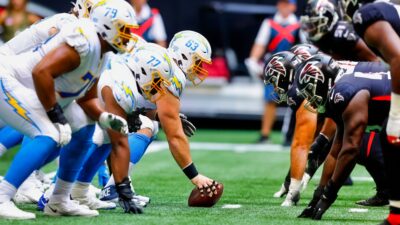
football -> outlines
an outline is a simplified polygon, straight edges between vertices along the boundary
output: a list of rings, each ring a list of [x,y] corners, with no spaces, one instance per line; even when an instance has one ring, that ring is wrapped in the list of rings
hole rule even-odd
[[[219,183],[217,186],[217,194],[213,194],[212,198],[207,195],[202,195],[200,191],[197,187],[194,188],[191,193],[188,200],[188,205],[191,207],[211,207],[215,205],[219,200],[221,197],[223,193],[224,187],[222,183]]]

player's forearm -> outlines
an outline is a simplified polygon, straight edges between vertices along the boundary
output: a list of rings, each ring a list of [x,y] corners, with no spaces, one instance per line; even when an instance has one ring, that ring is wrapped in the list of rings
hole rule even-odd
[[[78,103],[89,117],[93,120],[98,121],[102,113],[105,112],[103,108],[100,105],[97,98],[93,98],[85,101],[78,101]]]
[[[345,180],[349,177],[356,164],[356,160],[358,155],[359,155],[359,148],[355,146],[344,146],[341,150],[337,159],[337,161],[334,173],[333,172],[332,180],[335,184],[339,185],[343,184]]]
[[[47,111],[51,110],[56,104],[57,103],[56,99],[54,83],[53,76],[52,78],[51,74],[45,71],[38,70],[34,70],[32,73],[33,80],[38,97],[44,108],[46,112]]]
[[[186,167],[191,163],[192,163],[192,159],[190,153],[190,149],[189,144],[185,136],[177,134],[170,138],[169,139],[167,135],[170,150],[176,162],[179,166],[182,169]]]
[[[114,131],[109,130],[108,133],[110,137],[112,148],[111,155],[110,153],[111,164],[111,168],[116,183],[121,183],[124,178],[128,176],[129,165],[130,157],[130,151],[127,137],[120,134]]]

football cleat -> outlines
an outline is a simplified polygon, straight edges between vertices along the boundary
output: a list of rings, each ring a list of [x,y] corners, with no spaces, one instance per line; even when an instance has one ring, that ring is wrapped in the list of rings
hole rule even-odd
[[[111,185],[102,189],[99,197],[101,201],[111,202],[116,203],[118,203],[118,193],[117,193],[115,185]],[[136,203],[134,204],[136,204],[142,207],[146,207],[150,202],[152,200],[148,197],[135,194],[134,195],[132,200]]]
[[[100,195],[101,191],[102,190],[98,188],[91,184],[89,187],[89,194],[96,197],[96,196]]]
[[[32,173],[22,184],[18,189],[16,194],[13,199],[15,203],[20,203],[18,204],[24,203],[28,204],[30,203],[37,204],[39,200],[43,193],[43,189],[42,184],[36,177],[35,173]]]
[[[284,185],[286,184],[282,184],[282,185],[279,191],[275,193],[274,193],[273,197],[276,198],[281,198],[285,196],[288,192],[288,188]]]
[[[281,205],[283,207],[289,207],[296,206],[298,202],[300,199],[300,192],[298,191],[294,191],[292,192],[288,192],[288,193],[285,200],[284,201]]]
[[[365,200],[358,201],[355,203],[362,206],[377,207],[389,205],[389,201],[387,197],[380,196],[377,194]]]
[[[114,209],[116,208],[116,204],[113,202],[102,201],[92,196],[88,196],[84,197],[73,197],[74,200],[78,201],[80,205],[85,205],[89,207],[90,209],[95,210],[105,210]]]
[[[94,217],[99,215],[98,211],[89,209],[89,207],[85,205],[81,205],[77,202],[79,201],[71,200],[66,200],[68,201],[57,203],[47,203],[44,209],[44,214],[50,216],[75,216],[90,217]]]
[[[21,220],[35,219],[36,218],[35,214],[28,212],[23,211],[16,207],[14,203],[11,201],[5,201],[7,202],[0,203],[0,218],[6,219]]]
[[[44,211],[44,209],[49,200],[49,199],[53,192],[55,185],[56,184],[51,184],[50,186],[44,193],[40,198],[37,204],[37,210],[40,211]]]

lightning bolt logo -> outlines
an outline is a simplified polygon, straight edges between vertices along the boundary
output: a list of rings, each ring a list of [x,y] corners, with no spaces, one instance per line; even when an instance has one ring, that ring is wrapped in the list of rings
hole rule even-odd
[[[121,87],[122,90],[126,96],[126,97],[130,98],[132,105],[133,106],[135,106],[134,96],[132,90],[124,83],[122,83],[120,87]]]
[[[179,92],[179,95],[181,95],[182,91],[182,85],[180,81],[178,80],[177,76],[175,76],[172,78],[172,82],[171,82]]]
[[[39,127],[35,124],[29,116],[29,112],[22,106],[21,107],[21,103],[15,98],[6,90],[4,85],[3,80],[0,80],[2,89],[7,98],[5,98],[6,102],[12,107],[15,113],[16,113],[25,120],[29,123],[33,125],[34,127],[40,131]]]

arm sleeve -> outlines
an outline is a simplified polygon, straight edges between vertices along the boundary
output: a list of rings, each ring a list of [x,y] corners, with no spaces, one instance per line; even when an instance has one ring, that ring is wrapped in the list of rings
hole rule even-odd
[[[265,19],[262,24],[258,32],[257,36],[255,40],[255,43],[261,45],[265,46],[269,43],[270,39],[270,31],[271,33],[270,25],[268,19]]]

